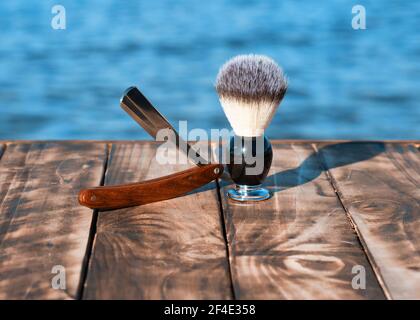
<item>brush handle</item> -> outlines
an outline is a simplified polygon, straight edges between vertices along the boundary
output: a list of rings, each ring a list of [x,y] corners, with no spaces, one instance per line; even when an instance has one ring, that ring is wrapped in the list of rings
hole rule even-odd
[[[94,209],[108,210],[117,209],[146,204],[169,199],[177,197],[185,194],[220,177],[223,172],[223,165],[217,164],[209,164],[200,167],[196,167],[162,177],[137,183],[109,186],[102,186],[81,190],[79,194],[79,203],[84,206]]]

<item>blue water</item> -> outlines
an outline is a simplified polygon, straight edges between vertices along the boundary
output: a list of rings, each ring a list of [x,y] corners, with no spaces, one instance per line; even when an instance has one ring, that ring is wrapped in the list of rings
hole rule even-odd
[[[219,67],[232,56],[243,53],[259,53],[271,56],[283,67],[290,80],[290,88],[268,131],[270,138],[347,139],[420,139],[420,1],[275,1],[206,1],[190,0],[122,1],[116,0],[86,1],[64,0],[56,1],[15,0],[0,2],[0,139],[141,139],[149,136],[119,108],[119,97],[126,87],[136,84],[173,124],[187,119],[189,128],[218,128],[229,127],[214,90],[213,83]],[[65,30],[52,30],[51,25],[51,7],[57,3],[66,7],[67,25]],[[354,31],[351,26],[352,6],[359,3],[366,7],[367,29]]]

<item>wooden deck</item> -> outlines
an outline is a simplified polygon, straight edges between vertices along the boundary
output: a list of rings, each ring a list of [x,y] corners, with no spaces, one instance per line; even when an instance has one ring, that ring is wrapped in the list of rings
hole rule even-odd
[[[359,142],[273,141],[274,161],[266,184],[274,194],[273,199],[253,205],[238,204],[227,199],[224,193],[230,182],[214,182],[183,197],[133,208],[102,212],[93,211],[78,205],[77,194],[80,189],[91,186],[135,182],[175,172],[187,167],[180,165],[159,165],[155,160],[156,142],[92,142],[84,141],[62,142],[0,142],[0,299],[360,299],[420,299],[420,159],[419,142]],[[54,276],[51,269],[58,264],[65,267],[66,290],[53,289],[51,283]],[[365,274],[366,288],[353,288],[354,278]]]

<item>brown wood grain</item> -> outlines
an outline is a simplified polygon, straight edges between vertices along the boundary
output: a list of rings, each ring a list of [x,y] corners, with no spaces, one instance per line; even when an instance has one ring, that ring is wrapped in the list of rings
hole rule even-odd
[[[223,185],[221,191],[229,248],[231,269],[235,296],[240,299],[381,299],[385,298],[377,280],[327,176],[323,170],[317,155],[309,144],[273,144],[274,153],[273,164],[265,185],[273,191],[272,199],[252,205],[238,203],[228,199],[225,194],[230,185]],[[352,267],[362,265],[366,271],[366,289],[352,289]]]
[[[420,299],[420,153],[417,146],[413,145],[353,143],[349,146],[343,146],[339,148],[323,148],[321,152],[340,197],[366,249],[389,298],[400,299]],[[361,154],[372,155],[361,161],[351,161],[352,164],[335,166],[346,158],[358,158]]]
[[[66,299],[79,298],[81,277],[90,256],[90,264],[83,298],[203,299],[232,298],[229,270],[215,184],[211,184],[183,197],[135,208],[100,213],[91,258],[88,243],[92,211],[77,205],[77,192],[82,188],[99,185],[106,156],[106,144],[98,142],[48,142],[8,143],[5,149],[0,140],[0,299]],[[234,203],[222,196],[235,298],[276,299],[342,299],[385,298],[369,264],[371,264],[387,296],[394,299],[419,298],[419,142],[353,143],[338,141],[332,144],[315,143],[320,155],[313,154],[314,149],[305,141],[276,141],[274,148],[275,159],[267,184],[275,192],[273,199],[251,206]],[[115,143],[107,174],[107,184],[134,182],[154,178],[182,170],[189,166],[175,165],[160,166],[155,161],[156,143],[128,141]],[[67,289],[63,291],[51,289],[52,265],[65,265],[67,273]],[[352,275],[351,268],[356,265],[364,265],[367,275],[367,290],[354,290],[351,286]],[[348,220],[353,223],[369,259],[369,263]],[[340,197],[333,190],[331,182]]]
[[[92,210],[79,206],[77,199],[77,194],[80,188],[96,185],[100,182],[106,157],[106,144],[70,143],[55,143],[9,144],[0,162],[0,299],[70,299],[77,298],[78,289],[87,247],[92,217]],[[51,283],[54,276],[51,269],[56,265],[61,265],[65,268],[66,290],[53,289]]]
[[[231,299],[231,287],[217,194],[216,183],[212,183],[185,196],[178,198],[131,208],[100,212],[98,216],[97,230],[83,298],[89,299]],[[159,165],[155,159],[157,144],[130,144],[114,144],[106,175],[106,185],[136,182],[154,178],[185,169],[190,166],[184,165]]]

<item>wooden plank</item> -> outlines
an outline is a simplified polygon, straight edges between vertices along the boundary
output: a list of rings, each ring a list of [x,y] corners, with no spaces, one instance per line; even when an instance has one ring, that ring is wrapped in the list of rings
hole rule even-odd
[[[226,246],[223,235],[220,211],[217,195],[216,182],[210,184],[183,197],[136,207],[99,213],[94,247],[84,292],[84,299],[231,299],[231,286],[229,274]],[[113,147],[110,161],[106,175],[106,185],[134,182],[153,178],[186,169],[188,165],[159,165],[155,159],[157,144],[118,144]]]
[[[92,218],[92,210],[79,206],[77,200],[77,195],[80,188],[97,185],[101,179],[106,158],[106,144],[63,143],[12,144],[8,146],[0,162],[0,299],[71,299],[77,297],[78,289],[87,247]],[[56,274],[52,273],[53,266],[62,265],[65,269],[65,281],[66,286],[64,290],[52,288],[52,280]]]
[[[274,156],[272,167],[265,184],[274,192],[271,199],[253,205],[237,203],[226,198],[226,191],[233,185],[223,185],[221,194],[229,247],[231,268],[235,296],[240,299],[383,299],[384,295],[341,205],[311,145],[297,144],[273,144]],[[352,267],[362,265],[366,271],[366,289],[352,289],[353,276]]]
[[[321,151],[340,197],[370,257],[376,271],[386,290],[388,297],[396,299],[420,299],[420,293],[420,153],[417,147],[413,145],[377,144],[358,143],[360,144],[343,145],[336,147],[324,147]],[[348,158],[358,158],[361,154],[370,155],[360,161],[348,160]],[[337,166],[336,163],[349,163],[351,164]]]

